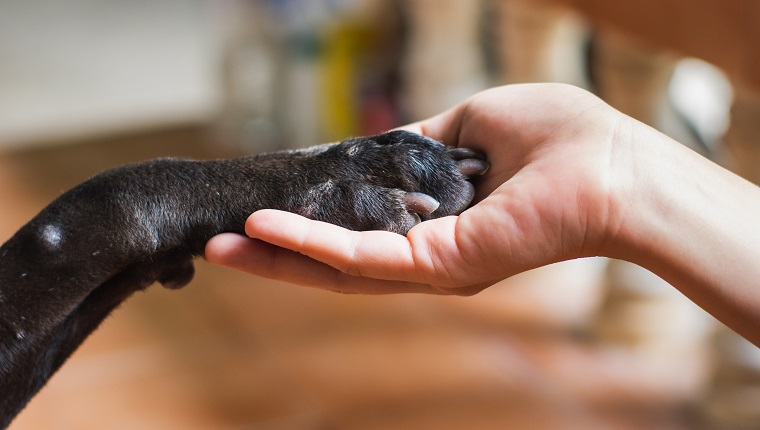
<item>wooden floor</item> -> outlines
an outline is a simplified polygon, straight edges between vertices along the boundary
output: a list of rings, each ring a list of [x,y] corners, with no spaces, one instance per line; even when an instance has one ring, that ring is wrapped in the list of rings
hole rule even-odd
[[[522,275],[472,298],[449,298],[408,295],[381,297],[346,296],[267,281],[198,262],[195,282],[177,292],[156,287],[131,299],[103,324],[12,424],[11,429],[360,429],[705,429],[685,400],[694,387],[682,380],[687,357],[648,359],[621,348],[594,343],[577,328],[592,312],[599,295],[593,274],[598,261],[559,266]],[[224,154],[208,149],[202,130],[183,130],[74,146],[0,154],[0,240],[5,240],[57,194],[99,170],[125,162],[166,155],[213,157]]]

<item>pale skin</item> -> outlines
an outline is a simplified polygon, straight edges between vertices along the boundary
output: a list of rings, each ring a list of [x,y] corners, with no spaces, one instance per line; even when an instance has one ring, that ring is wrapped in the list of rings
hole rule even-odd
[[[517,273],[560,261],[591,256],[604,256],[631,261],[659,275],[704,309],[755,344],[760,346],[760,189],[647,126],[620,113],[582,89],[558,84],[532,84],[500,87],[484,91],[438,116],[403,127],[453,146],[465,146],[486,152],[491,169],[477,181],[474,205],[460,215],[420,223],[406,237],[386,232],[355,232],[283,212],[264,210],[252,214],[246,224],[247,237],[231,234],[218,235],[207,244],[204,257],[210,262],[281,281],[344,292],[374,294],[406,292],[471,295]]]

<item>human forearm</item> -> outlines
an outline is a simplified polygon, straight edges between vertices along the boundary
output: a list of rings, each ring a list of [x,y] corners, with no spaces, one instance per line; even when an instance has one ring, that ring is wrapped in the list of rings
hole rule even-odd
[[[625,212],[608,252],[611,256],[632,261],[656,273],[717,318],[756,344],[760,344],[760,241],[760,188],[748,182],[662,135],[641,126],[633,135],[633,174],[626,190],[616,204]]]

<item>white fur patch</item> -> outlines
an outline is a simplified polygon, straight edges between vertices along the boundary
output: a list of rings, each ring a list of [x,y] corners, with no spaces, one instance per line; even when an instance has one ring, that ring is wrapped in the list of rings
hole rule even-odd
[[[360,151],[360,146],[358,145],[351,145],[345,150],[346,154],[350,157],[352,157],[359,153]]]
[[[50,224],[45,226],[42,230],[41,234],[41,238],[48,248],[52,250],[58,249],[61,245],[63,241],[63,233],[59,227],[55,225]]]
[[[159,235],[157,227],[158,220],[156,216],[157,211],[152,208],[144,208],[136,205],[133,209],[133,216],[135,221],[135,225],[142,234],[136,235],[133,239],[135,244],[139,246],[148,246],[152,250],[158,249],[159,243]]]
[[[300,214],[304,216],[309,217],[313,215],[321,205],[321,203],[332,191],[335,185],[332,180],[328,180],[313,187],[308,191],[306,199],[306,205],[301,209]]]

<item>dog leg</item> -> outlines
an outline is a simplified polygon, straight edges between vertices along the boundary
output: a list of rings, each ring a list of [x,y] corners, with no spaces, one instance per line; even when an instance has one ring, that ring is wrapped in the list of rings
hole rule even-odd
[[[188,284],[193,274],[192,258],[199,255],[210,238],[222,232],[242,233],[248,214],[263,208],[282,209],[356,230],[382,229],[404,234],[419,221],[456,214],[467,208],[475,192],[467,177],[484,173],[488,166],[479,153],[461,148],[451,148],[409,132],[398,131],[376,136],[350,139],[340,143],[230,160],[203,161],[162,159],[112,169],[96,176],[59,197],[0,247],[0,426],[6,425],[108,314],[133,293],[159,282],[172,289]]]

